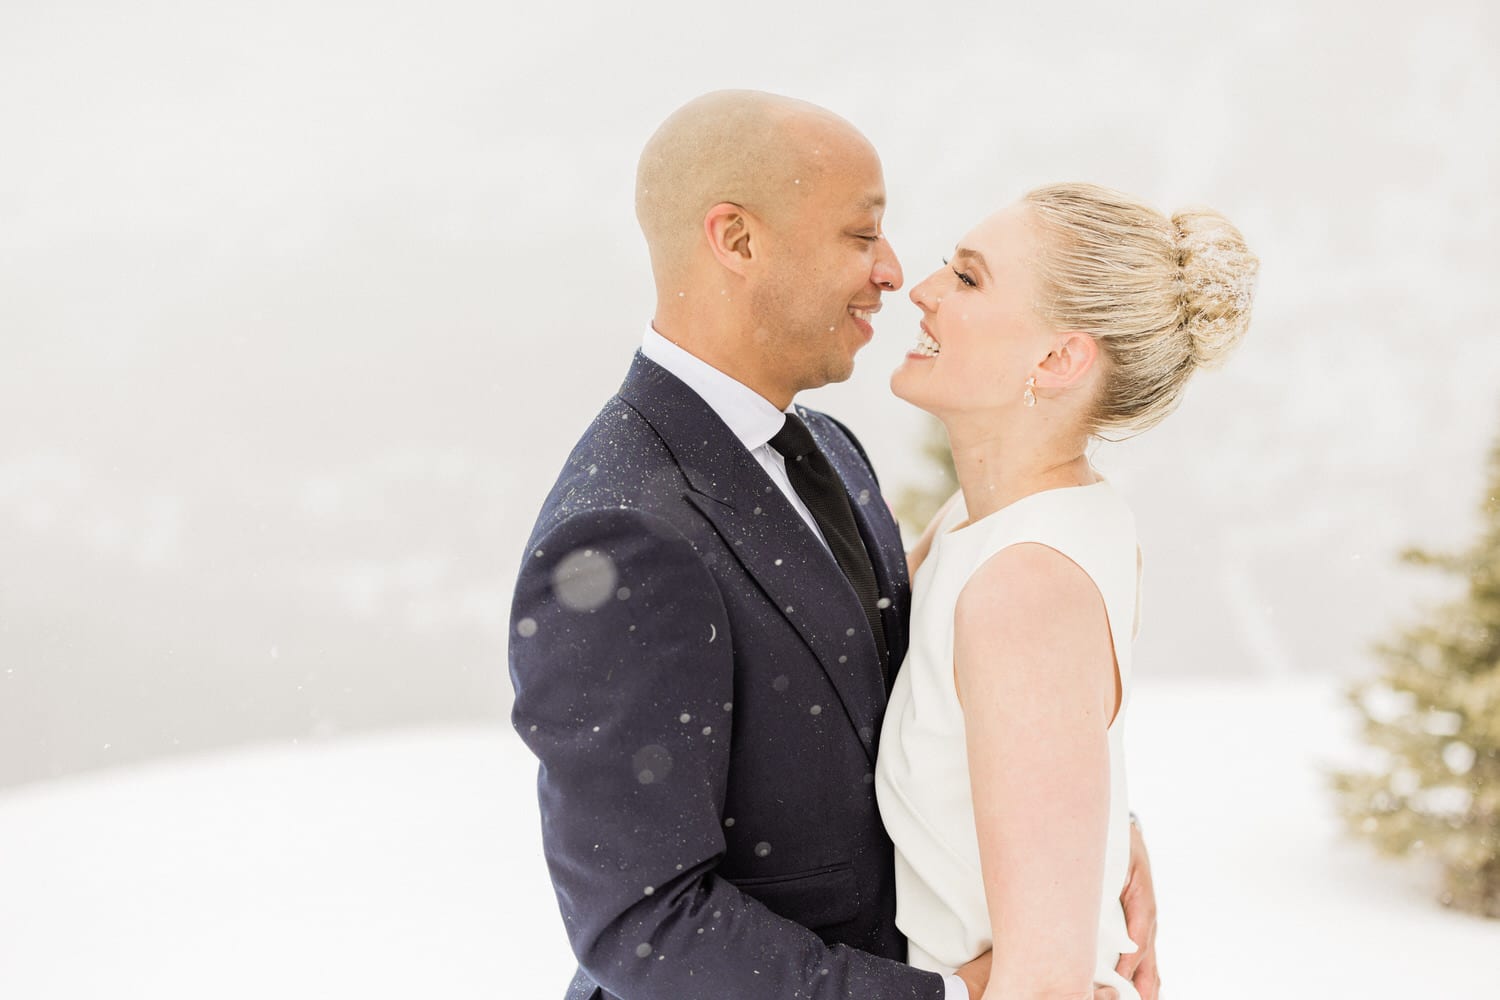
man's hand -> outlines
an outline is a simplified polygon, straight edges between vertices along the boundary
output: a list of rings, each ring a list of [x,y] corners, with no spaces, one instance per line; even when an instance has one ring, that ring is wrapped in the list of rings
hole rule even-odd
[[[990,976],[993,956],[993,951],[985,951],[983,954],[956,970],[954,974],[962,980],[967,988],[970,1000],[981,1000],[987,987]]]
[[[1131,980],[1143,1000],[1159,1000],[1160,982],[1156,953],[1157,907],[1148,854],[1139,828],[1132,822],[1130,826],[1131,847],[1129,872],[1121,899],[1129,937],[1139,946],[1136,952],[1121,956],[1115,970],[1127,980]],[[1095,1000],[1102,1000],[1097,992]]]

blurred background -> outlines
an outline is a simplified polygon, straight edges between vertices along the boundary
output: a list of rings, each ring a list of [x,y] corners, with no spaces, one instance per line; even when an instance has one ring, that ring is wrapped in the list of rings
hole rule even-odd
[[[522,4],[469,1],[9,2],[0,11],[0,994],[184,996],[231,967],[216,995],[370,995],[424,987],[445,995],[559,996],[568,955],[539,856],[531,760],[509,732],[506,633],[510,586],[533,516],[571,444],[621,379],[652,310],[650,274],[631,206],[635,157],[658,122],[688,98],[717,87],[757,87],[820,102],[856,123],[882,152],[890,203],[884,226],[914,285],[978,218],[1043,182],[1078,178],[1129,190],[1166,209],[1207,203],[1237,223],[1264,261],[1251,336],[1224,371],[1200,376],[1181,411],[1157,430],[1094,456],[1136,507],[1148,566],[1133,772],[1163,884],[1165,978],[1189,995],[1259,995],[1260,981],[1221,988],[1230,935],[1197,910],[1228,907],[1264,949],[1272,917],[1305,892],[1333,898],[1323,917],[1349,940],[1287,934],[1308,956],[1287,997],[1347,978],[1375,935],[1418,942],[1385,983],[1473,992],[1500,945],[1496,923],[1437,910],[1423,872],[1376,865],[1339,835],[1322,768],[1357,751],[1358,733],[1337,692],[1378,665],[1370,645],[1458,588],[1397,564],[1402,547],[1461,548],[1481,529],[1485,452],[1500,426],[1500,242],[1500,13],[1481,0],[1435,0],[1397,19],[1345,0],[1222,5],[791,3]],[[916,335],[917,310],[891,295],[851,381],[803,397],[859,431],[892,498],[939,481],[924,417],[888,395],[886,379]]]

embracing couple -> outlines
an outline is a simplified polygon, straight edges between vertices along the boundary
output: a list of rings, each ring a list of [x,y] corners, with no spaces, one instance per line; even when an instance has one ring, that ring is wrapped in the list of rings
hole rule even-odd
[[[1220,360],[1246,330],[1256,262],[1231,224],[1208,210],[1165,217],[1124,194],[1078,183],[1041,188],[986,218],[961,238],[950,260],[910,290],[922,327],[891,383],[894,394],[942,420],[961,486],[908,554],[860,442],[835,418],[794,404],[798,392],[848,378],[883,294],[903,287],[903,270],[881,231],[885,192],[877,153],[851,124],[814,105],[756,92],[718,92],[689,102],[652,135],[640,160],[635,197],[657,287],[657,309],[623,384],[579,441],[542,510],[523,560],[511,615],[515,724],[538,761],[544,851],[578,967],[568,1000],[748,1000],[762,998],[1156,1000],[1155,909],[1146,851],[1127,804],[1120,721],[1130,690],[1140,565],[1131,510],[1086,458],[1091,437],[1147,428],[1171,411],[1194,370]]]

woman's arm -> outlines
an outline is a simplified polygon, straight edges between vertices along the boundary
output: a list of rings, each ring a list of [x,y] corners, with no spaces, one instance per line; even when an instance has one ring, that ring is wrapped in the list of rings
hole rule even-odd
[[[1098,589],[1080,567],[1052,548],[1030,543],[1004,548],[975,573],[960,596],[955,615],[955,676],[963,706],[982,871],[994,936],[994,963],[986,997],[995,1000],[1088,1000],[1092,997],[1110,798],[1110,767],[1107,729],[1116,707],[1116,675],[1107,614]]]
[[[918,568],[925,559],[929,552],[938,527],[955,501],[961,495],[958,490],[942,505],[932,518],[914,546],[907,554],[909,570],[909,579],[914,579]]]

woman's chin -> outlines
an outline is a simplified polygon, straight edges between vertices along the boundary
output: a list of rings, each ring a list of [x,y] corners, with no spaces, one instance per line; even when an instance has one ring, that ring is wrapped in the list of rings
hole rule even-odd
[[[893,395],[914,406],[925,410],[929,407],[924,403],[920,385],[920,376],[916,368],[920,363],[908,356],[892,373],[889,385]]]

